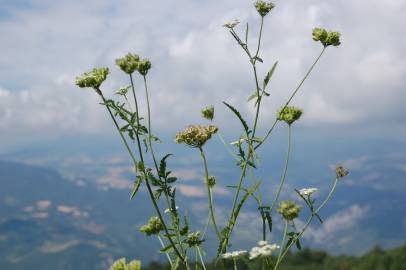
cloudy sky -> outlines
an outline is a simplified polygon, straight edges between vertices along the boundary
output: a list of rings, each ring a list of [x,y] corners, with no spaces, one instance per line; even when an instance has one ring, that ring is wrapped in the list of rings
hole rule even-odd
[[[216,123],[228,141],[235,140],[240,131],[238,123],[230,120],[232,115],[220,102],[227,101],[238,107],[247,120],[253,120],[254,107],[246,101],[255,88],[251,69],[246,57],[223,25],[226,21],[237,19],[242,22],[235,30],[243,35],[245,22],[250,24],[249,46],[254,49],[260,21],[251,1],[241,0],[208,1],[188,0],[166,1],[112,0],[0,0],[0,139],[0,157],[7,160],[8,154],[36,146],[58,149],[64,148],[97,150],[97,144],[88,144],[97,136],[117,146],[116,135],[96,94],[86,89],[80,89],[73,84],[76,76],[95,67],[109,66],[111,73],[102,89],[110,97],[115,90],[128,84],[127,78],[114,64],[115,59],[131,51],[151,60],[153,66],[148,75],[152,103],[153,125],[159,136],[172,140],[174,133],[190,123],[204,123],[200,116],[200,108],[212,104],[216,107]],[[305,111],[297,127],[303,150],[295,152],[297,171],[292,172],[293,178],[300,179],[300,169],[306,167],[307,172],[328,166],[332,160],[347,160],[346,165],[358,172],[345,183],[347,187],[369,187],[375,192],[395,192],[404,189],[404,174],[406,170],[405,142],[406,126],[406,43],[405,26],[406,0],[366,0],[346,1],[306,0],[275,0],[276,7],[265,20],[261,56],[265,63],[258,65],[261,79],[276,60],[279,64],[270,84],[271,96],[264,100],[259,129],[260,136],[271,125],[277,110],[289,96],[322,49],[321,45],[312,40],[311,33],[314,26],[342,32],[342,44],[339,48],[329,47],[293,102]],[[316,243],[325,242],[327,236],[341,228],[349,238],[349,231],[359,232],[358,222],[373,211],[375,205],[353,200],[340,205],[342,200],[337,202],[336,212],[322,227],[310,230],[307,238]],[[94,172],[93,166],[103,159],[65,157],[64,162],[54,161],[64,172],[76,170],[87,177]],[[113,168],[118,163],[114,155],[105,171],[101,181],[128,186],[128,180],[119,181],[129,169]],[[201,171],[193,167],[177,171],[182,178],[200,179]],[[201,197],[201,190],[192,185],[185,185],[181,191],[186,196]],[[194,165],[199,160],[181,156],[181,165]],[[36,164],[50,164],[50,157],[44,153],[44,161],[35,155]],[[404,237],[406,230],[406,217],[402,214],[403,223],[397,226]],[[316,170],[307,179],[323,180],[327,175],[317,176],[320,170]],[[285,149],[285,142],[277,139],[278,150]],[[140,78],[136,78],[136,88],[141,91],[143,86]],[[214,170],[225,173],[222,163]],[[312,153],[316,162],[309,162],[308,153]],[[145,113],[145,100],[141,100],[141,107]],[[111,148],[107,148],[104,155],[109,157]],[[247,212],[247,222],[253,220]],[[381,179],[388,180],[388,184],[382,184]],[[366,238],[371,238],[371,234],[364,232]],[[338,211],[344,204],[345,210]]]
[[[219,126],[227,133],[238,127],[227,120],[232,116],[220,103],[225,100],[239,106],[248,119],[253,113],[253,105],[245,103],[254,88],[253,77],[246,57],[222,25],[226,20],[239,19],[242,23],[237,29],[242,35],[246,21],[250,24],[249,46],[254,48],[260,20],[250,1],[137,1],[123,0],[117,1],[1,0],[0,15],[1,54],[0,63],[0,135],[8,147],[65,136],[108,134],[112,130],[94,92],[74,87],[75,76],[94,67],[110,66],[111,74],[103,90],[109,94],[119,87],[129,83],[114,64],[114,60],[128,52],[134,52],[151,59],[153,66],[149,76],[155,128],[162,132],[171,133],[190,123],[199,122],[199,109],[208,104],[216,105]],[[398,138],[405,132],[406,114],[405,100],[406,66],[404,55],[406,43],[403,26],[405,22],[406,2],[401,0],[373,1],[368,0],[346,1],[324,1],[320,0],[292,1],[275,1],[276,7],[265,20],[262,57],[265,61],[258,70],[262,77],[276,60],[279,64],[271,84],[272,95],[264,103],[261,128],[265,129],[275,116],[275,112],[296,85],[322,48],[310,38],[312,27],[319,26],[342,32],[342,47],[328,49],[315,70],[293,103],[305,109],[301,125],[312,130],[349,130],[358,136],[372,135],[389,139]],[[136,80],[137,88],[142,89],[141,80]]]

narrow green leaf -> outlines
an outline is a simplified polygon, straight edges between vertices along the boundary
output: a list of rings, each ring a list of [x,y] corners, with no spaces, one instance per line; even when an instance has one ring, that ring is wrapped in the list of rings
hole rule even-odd
[[[278,61],[276,61],[270,70],[267,74],[264,80],[264,90],[265,88],[268,84],[275,70],[278,63]]]
[[[247,124],[246,122],[241,115],[239,111],[229,104],[225,102],[222,102],[238,117],[242,124],[246,133],[249,133],[249,129]]]
[[[133,198],[139,189],[139,186],[140,188],[142,182],[142,178],[141,177],[137,177],[137,178],[131,191],[130,196],[130,200],[133,199]]]

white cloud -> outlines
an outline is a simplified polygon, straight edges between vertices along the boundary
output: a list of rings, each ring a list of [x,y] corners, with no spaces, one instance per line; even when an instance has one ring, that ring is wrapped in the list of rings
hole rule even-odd
[[[348,254],[354,252],[358,253],[367,250],[375,239],[374,233],[367,229],[360,228],[360,222],[368,215],[370,208],[368,205],[360,206],[362,205],[355,204],[334,214],[334,215],[324,220],[323,224],[315,223],[307,229],[303,236],[303,238],[310,241],[314,244],[328,249],[335,253],[343,252]],[[364,242],[360,240],[365,238],[369,240]],[[299,221],[300,226],[303,226],[303,222]]]
[[[8,37],[0,45],[3,55],[0,63],[2,87],[0,91],[0,132],[13,140],[22,139],[28,131],[33,139],[58,134],[95,134],[113,132],[106,113],[98,103],[97,96],[90,91],[77,88],[72,84],[76,75],[95,66],[110,65],[112,73],[105,88],[109,94],[116,87],[127,84],[126,79],[114,66],[114,59],[131,50],[151,57],[153,63],[150,86],[155,129],[177,129],[200,119],[199,108],[212,103],[217,107],[218,121],[230,128],[236,127],[229,123],[230,113],[219,102],[225,99],[241,107],[244,114],[253,116],[253,107],[244,103],[254,88],[251,71],[246,58],[221,25],[226,20],[237,18],[243,21],[237,30],[241,32],[246,20],[251,24],[250,32],[254,35],[258,27],[258,18],[250,2],[242,1],[228,1],[201,4],[197,1],[180,1],[175,4],[183,8],[173,8],[173,3],[155,3],[136,1],[113,2],[78,1],[43,1],[34,8],[21,8],[10,11],[12,15],[0,21],[0,35]],[[309,2],[280,2],[266,21],[262,56],[266,63],[258,68],[262,75],[276,59],[280,61],[271,84],[272,99],[264,102],[264,122],[269,119],[295,86],[321,48],[310,39],[311,28],[319,25],[342,31],[344,44],[338,49],[330,48],[293,103],[304,108],[304,124],[313,126],[334,125],[366,125],[379,121],[383,125],[398,125],[405,122],[404,105],[406,98],[402,93],[406,80],[406,62],[402,56],[406,45],[406,40],[402,39],[402,15],[406,10],[405,1],[385,1],[329,2],[316,0]],[[248,42],[253,49],[256,40],[251,38]],[[136,80],[137,89],[142,89],[141,81]],[[141,97],[142,109],[146,105]]]

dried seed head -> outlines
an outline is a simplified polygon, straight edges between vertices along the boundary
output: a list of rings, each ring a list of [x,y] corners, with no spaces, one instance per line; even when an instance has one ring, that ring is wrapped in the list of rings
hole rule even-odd
[[[331,45],[336,47],[340,45],[341,44],[340,39],[341,34],[338,32],[331,31],[329,32],[323,28],[314,28],[312,33],[314,42],[315,41],[319,41],[326,47]]]
[[[344,177],[348,175],[349,173],[349,171],[347,170],[342,166],[338,164],[336,167],[336,178],[339,179]]]
[[[214,119],[214,106],[209,106],[201,110],[202,113],[202,116],[207,119],[211,121]]]
[[[95,68],[91,71],[85,73],[80,76],[76,77],[76,82],[75,80],[76,85],[82,88],[91,88],[98,89],[103,82],[104,82],[107,77],[109,70],[108,68]]]
[[[283,217],[285,220],[290,221],[298,217],[301,209],[301,206],[297,204],[290,200],[286,200],[281,202],[279,207],[278,209],[278,213],[280,213]]]
[[[143,76],[146,76],[148,72],[151,67],[152,66],[150,61],[149,60],[149,59],[144,58],[146,59],[144,59],[138,63],[138,69],[139,73]]]
[[[288,124],[290,125],[301,117],[302,113],[302,110],[298,108],[292,106],[288,106],[283,108],[278,112],[277,116],[277,120],[284,121]]]
[[[181,144],[179,143],[183,143],[189,146],[199,148],[203,146],[211,137],[214,134],[218,131],[218,128],[212,125],[205,126],[195,125],[191,125],[188,127],[183,131],[176,134],[175,142]]]
[[[260,0],[259,0],[255,2],[255,7],[259,14],[263,17],[267,15],[275,6],[273,3],[269,2],[268,3],[264,1]]]
[[[119,66],[121,70],[128,74],[132,74],[136,69],[137,71],[139,61],[140,59],[138,55],[137,54],[133,54],[129,53],[122,58],[116,59],[116,64]]]
[[[163,225],[158,217],[154,216],[155,217],[151,217],[147,224],[142,226],[140,229],[141,232],[147,234],[148,236],[151,235],[158,234],[162,229],[163,231]]]

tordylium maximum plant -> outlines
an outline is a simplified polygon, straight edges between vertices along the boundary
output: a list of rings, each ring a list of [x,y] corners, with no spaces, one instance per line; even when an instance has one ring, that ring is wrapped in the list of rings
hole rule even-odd
[[[291,151],[291,134],[294,123],[300,119],[303,110],[289,105],[327,48],[340,46],[340,33],[328,31],[322,28],[313,28],[313,40],[322,45],[320,53],[283,106],[278,110],[274,121],[265,134],[258,135],[258,125],[262,100],[269,97],[269,84],[277,65],[276,61],[261,81],[256,66],[263,63],[260,53],[264,22],[266,17],[275,8],[272,2],[257,1],[254,5],[259,15],[260,25],[258,40],[253,49],[248,44],[249,27],[247,22],[243,38],[236,30],[240,21],[236,20],[223,24],[247,57],[248,63],[252,69],[255,82],[255,91],[248,97],[248,102],[254,102],[255,112],[253,123],[249,125],[240,112],[229,103],[223,102],[241,124],[243,133],[231,144],[234,149],[230,150],[237,161],[237,168],[241,175],[231,187],[234,193],[228,220],[222,227],[216,221],[216,217],[213,207],[213,186],[223,182],[209,173],[205,150],[206,143],[218,132],[219,128],[213,124],[203,125],[191,125],[176,134],[175,142],[196,149],[201,158],[204,171],[204,184],[207,191],[208,219],[205,227],[200,230],[191,229],[187,216],[180,213],[177,205],[175,184],[177,180],[167,168],[167,161],[171,154],[158,158],[154,150],[154,144],[160,140],[152,131],[151,107],[147,83],[148,73],[152,66],[150,60],[141,58],[136,54],[129,53],[116,61],[117,66],[128,75],[129,85],[119,89],[114,93],[119,97],[115,100],[106,97],[101,88],[109,73],[109,68],[96,68],[76,78],[76,85],[82,88],[92,88],[98,95],[107,110],[132,161],[136,175],[130,198],[132,199],[141,186],[145,186],[156,214],[139,230],[149,236],[156,236],[162,246],[161,252],[165,254],[172,269],[182,268],[191,269],[206,269],[204,257],[203,246],[209,226],[213,228],[218,244],[216,265],[220,268],[229,260],[236,270],[239,265],[244,264],[251,269],[277,269],[293,245],[300,249],[300,239],[314,218],[322,222],[319,212],[326,204],[335,190],[338,181],[349,173],[341,166],[337,164],[335,180],[328,195],[318,205],[313,197],[316,188],[295,189],[299,203],[292,200],[280,201],[281,192],[285,183]],[[264,145],[278,123],[285,123],[288,131],[288,151],[279,184],[271,201],[263,200],[260,194],[261,182],[253,176],[258,164],[258,148]],[[243,250],[239,251],[232,250],[233,231],[238,221],[239,214],[243,206],[251,198],[258,204],[259,215],[262,221],[260,228],[262,235],[257,246],[248,251]],[[274,215],[280,215],[283,222],[283,232],[280,243],[268,243],[267,239],[276,239],[274,228]],[[109,269],[140,269],[138,261],[126,265],[125,260],[120,260]],[[300,214],[303,207],[308,207],[310,214],[302,227],[295,226],[295,221]],[[134,79],[137,72],[144,84],[145,96],[141,97],[140,93],[135,90]],[[214,106],[208,106],[202,110],[202,116],[211,123],[214,119]],[[147,111],[143,118],[139,109],[139,101],[142,97],[146,100]],[[166,210],[159,208],[161,201],[166,204]],[[223,138],[219,135],[220,140],[224,142]]]

